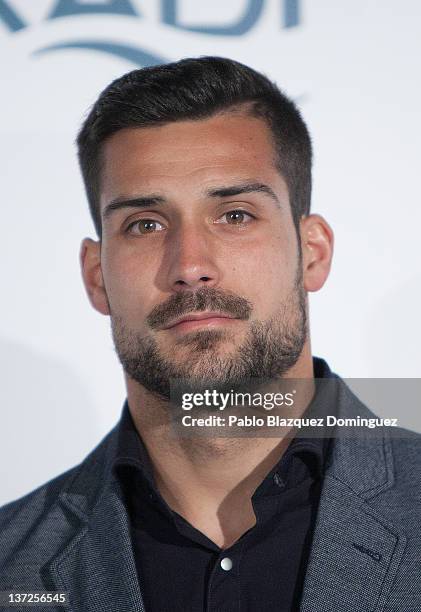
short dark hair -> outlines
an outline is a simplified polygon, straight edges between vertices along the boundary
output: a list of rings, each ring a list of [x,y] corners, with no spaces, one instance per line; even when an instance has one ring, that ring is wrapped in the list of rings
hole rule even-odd
[[[241,63],[223,57],[201,57],[184,59],[177,62],[134,70],[113,81],[100,95],[83,124],[77,138],[78,154],[91,214],[98,236],[102,235],[99,195],[101,165],[101,147],[108,138],[121,129],[149,127],[177,121],[205,119],[219,112],[247,105],[247,113],[265,120],[273,135],[276,152],[276,164],[288,187],[293,219],[298,232],[300,216],[310,214],[312,148],[309,132],[294,102],[281,92],[276,84],[260,73]]]

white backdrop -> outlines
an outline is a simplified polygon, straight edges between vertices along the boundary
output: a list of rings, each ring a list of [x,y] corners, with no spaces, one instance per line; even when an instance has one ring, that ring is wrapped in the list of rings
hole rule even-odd
[[[122,373],[112,346],[108,320],[92,310],[84,293],[79,271],[78,254],[81,237],[94,234],[76,161],[74,138],[88,107],[111,80],[149,60],[173,61],[186,56],[224,55],[251,65],[276,80],[283,90],[297,100],[313,136],[315,154],[313,210],[325,215],[336,233],[335,262],[326,288],[311,297],[313,353],[325,357],[336,372],[347,377],[421,377],[419,320],[421,289],[419,233],[421,214],[419,182],[421,129],[421,92],[419,59],[421,54],[421,4],[416,0],[283,0],[173,0],[92,1],[72,0],[9,0],[0,4],[1,85],[1,269],[0,504],[21,495],[81,460],[118,419],[125,396]],[[401,424],[421,430],[420,419],[402,414]]]

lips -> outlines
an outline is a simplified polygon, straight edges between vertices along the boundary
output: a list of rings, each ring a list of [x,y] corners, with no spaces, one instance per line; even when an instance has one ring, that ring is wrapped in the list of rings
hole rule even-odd
[[[187,324],[190,322],[199,322],[203,321],[205,324],[208,320],[209,323],[215,321],[223,319],[230,320],[236,318],[225,313],[217,312],[201,312],[199,313],[189,313],[189,314],[174,320],[169,324],[161,329],[171,329],[179,325],[183,324]]]

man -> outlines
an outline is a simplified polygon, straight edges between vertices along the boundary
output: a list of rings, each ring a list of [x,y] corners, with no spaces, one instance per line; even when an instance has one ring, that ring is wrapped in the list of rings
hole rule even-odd
[[[309,333],[307,293],[321,289],[329,273],[333,246],[333,231],[320,215],[310,214],[311,141],[298,109],[266,77],[236,62],[221,58],[200,58],[131,72],[111,84],[97,99],[78,137],[79,158],[90,207],[99,240],[84,239],[81,250],[82,275],[93,308],[110,317],[115,347],[126,376],[127,398],[120,423],[81,464],[1,511],[1,589],[67,592],[71,611],[298,611],[421,611],[420,564],[420,437],[407,431],[392,437],[385,428],[371,436],[371,429],[349,437],[260,436],[256,429],[241,437],[238,427],[231,436],[174,435],[174,381],[184,381],[185,389],[202,390],[211,382],[218,391],[256,380],[307,381],[297,417],[317,410],[346,417],[373,417],[323,361],[312,357]]]

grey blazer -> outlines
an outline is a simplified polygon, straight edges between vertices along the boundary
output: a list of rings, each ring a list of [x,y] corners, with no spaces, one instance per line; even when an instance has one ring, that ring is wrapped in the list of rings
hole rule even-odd
[[[380,432],[367,429],[357,438],[342,437],[334,439],[324,481],[300,610],[306,612],[421,612],[421,435],[403,430],[393,436],[383,427]],[[71,612],[144,612],[141,583],[138,579],[132,550],[128,520],[118,484],[110,468],[116,448],[116,427],[104,439],[81,464],[20,499],[0,508],[0,590],[12,589],[16,591],[53,590],[69,592]],[[339,378],[338,416],[374,416],[351,392]],[[34,609],[46,612],[57,608],[42,606]],[[280,600],[279,611],[284,609]]]

